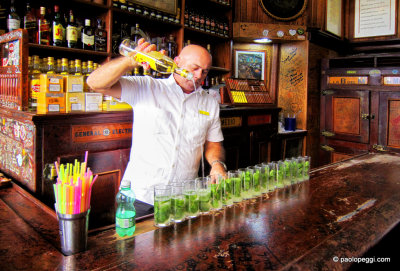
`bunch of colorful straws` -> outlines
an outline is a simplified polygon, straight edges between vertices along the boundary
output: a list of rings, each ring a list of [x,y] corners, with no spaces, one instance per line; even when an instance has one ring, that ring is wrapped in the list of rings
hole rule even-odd
[[[76,214],[86,212],[90,207],[90,200],[92,187],[98,176],[99,175],[94,176],[89,167],[87,169],[87,159],[88,153],[86,150],[85,156],[85,160],[82,164],[76,160],[74,164],[68,162],[64,167],[64,163],[59,166],[55,161],[56,172],[57,170],[57,183],[53,184],[56,202],[55,204],[56,211],[61,214]]]

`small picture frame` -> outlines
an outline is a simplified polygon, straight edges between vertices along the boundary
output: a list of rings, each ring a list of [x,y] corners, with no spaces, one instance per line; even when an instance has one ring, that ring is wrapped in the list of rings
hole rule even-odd
[[[266,81],[266,51],[256,50],[235,50],[235,61],[234,65],[235,77],[239,79],[246,79],[261,80]]]

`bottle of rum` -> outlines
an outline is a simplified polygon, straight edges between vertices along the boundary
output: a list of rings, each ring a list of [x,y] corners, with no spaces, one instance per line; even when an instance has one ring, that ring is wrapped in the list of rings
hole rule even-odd
[[[69,16],[67,29],[66,32],[66,38],[67,46],[70,48],[78,48],[78,34],[77,23],[76,25],[75,20],[72,9],[70,11]]]
[[[46,15],[46,8],[44,7],[40,7],[40,16],[38,20],[38,37],[37,39],[39,44],[46,45],[50,45],[51,37],[50,33],[51,35],[50,23],[47,19],[45,15]]]
[[[107,51],[107,32],[103,27],[103,23],[101,19],[97,19],[97,27],[95,30],[95,51],[100,51],[104,52]]]
[[[52,25],[53,39],[53,45],[56,46],[62,46],[64,45],[65,35],[65,31],[64,20],[59,11],[59,7],[60,6],[56,5],[54,7],[54,17]]]
[[[63,75],[67,75],[69,74],[68,59],[66,58],[62,58],[61,61],[61,69],[60,74]]]
[[[88,50],[94,50],[94,30],[91,26],[91,24],[90,19],[85,19],[85,26],[82,30],[82,48]]]
[[[55,74],[56,72],[55,73],[54,57],[48,57],[47,60],[47,68],[46,73],[49,74]]]
[[[82,75],[81,62],[81,60],[80,59],[76,59],[75,62],[75,68],[74,75]]]
[[[30,43],[37,43],[37,20],[35,15],[30,6],[30,3],[28,2],[27,1],[26,12],[24,16],[24,29],[26,29],[28,33],[28,38]]]
[[[11,0],[10,12],[9,13],[7,19],[7,24],[8,32],[10,32],[12,31],[20,28],[20,18],[18,14],[16,12],[14,5],[14,0]]]
[[[40,76],[41,72],[40,67],[40,60],[38,55],[34,55],[33,58],[33,65],[32,70],[29,76],[29,81],[30,89],[28,106],[30,110],[35,111],[36,111],[37,107],[37,97],[40,90]]]

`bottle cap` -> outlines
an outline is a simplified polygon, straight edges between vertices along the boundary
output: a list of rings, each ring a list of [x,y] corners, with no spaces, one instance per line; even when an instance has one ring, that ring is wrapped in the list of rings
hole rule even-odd
[[[131,186],[131,182],[128,180],[125,179],[121,181],[121,183],[120,187],[123,188],[130,188]]]

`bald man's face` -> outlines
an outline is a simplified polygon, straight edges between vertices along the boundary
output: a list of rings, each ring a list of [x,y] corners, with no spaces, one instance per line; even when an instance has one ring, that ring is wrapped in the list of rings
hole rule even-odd
[[[193,79],[196,85],[196,88],[200,87],[202,83],[206,77],[211,66],[211,57],[207,50],[200,46],[195,45],[191,45],[184,48],[178,57],[175,58],[175,61],[179,67],[187,70],[193,74]],[[179,76],[175,76],[176,81],[182,88],[187,94],[195,90],[192,80],[188,80],[184,78]]]

